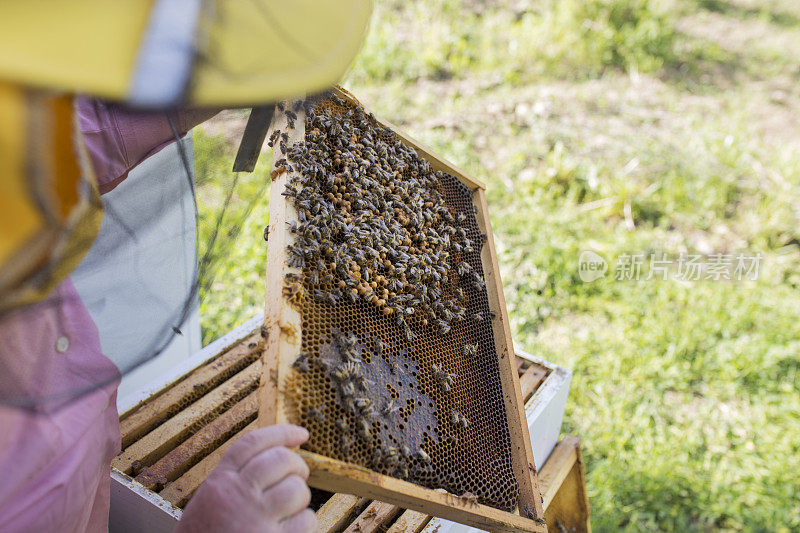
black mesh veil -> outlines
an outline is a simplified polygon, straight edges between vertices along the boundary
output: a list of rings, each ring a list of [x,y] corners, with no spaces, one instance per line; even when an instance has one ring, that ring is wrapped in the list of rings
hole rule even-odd
[[[153,379],[213,339],[263,309],[263,271],[266,255],[264,232],[268,216],[268,191],[271,156],[262,154],[253,173],[232,172],[233,158],[247,118],[247,110],[228,111],[186,134],[187,125],[175,112],[161,113],[161,126],[167,134],[142,160],[120,178],[113,189],[100,196],[104,217],[98,234],[80,265],[43,300],[29,305],[8,309],[0,313],[0,404],[38,412],[52,412],[88,395],[113,390],[121,378],[134,374],[145,365],[149,366],[136,381],[139,385]],[[107,146],[99,146],[109,159],[126,161],[130,154],[118,153],[128,145],[109,134]],[[146,127],[134,129],[139,136],[149,135]],[[150,142],[139,138],[131,142]]]

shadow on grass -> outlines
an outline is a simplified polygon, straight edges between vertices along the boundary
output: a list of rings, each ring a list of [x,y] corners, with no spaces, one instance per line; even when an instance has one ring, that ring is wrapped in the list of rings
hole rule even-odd
[[[781,11],[775,11],[764,8],[754,8],[735,5],[723,0],[698,0],[699,7],[710,11],[740,18],[751,18],[749,17],[761,18],[769,22],[786,28],[790,28],[800,26],[800,17],[793,14]]]
[[[680,32],[685,44],[693,49],[671,62],[665,62],[664,66],[658,74],[658,78],[674,87],[692,92],[712,92],[729,90],[740,87],[748,83],[764,81],[770,77],[759,70],[760,64],[753,58],[741,53],[721,48],[715,43]]]
[[[604,490],[615,494],[613,505],[627,509],[629,512],[612,514],[621,520],[616,523],[607,522],[602,515],[593,514],[593,529],[601,531],[641,530],[644,525],[651,531],[679,531],[684,532],[713,530],[721,526],[726,520],[725,516],[710,517],[704,503],[708,497],[708,489],[702,477],[702,472],[695,472],[696,476],[692,480],[682,474],[672,471],[662,463],[660,467],[649,469],[646,463],[636,469],[620,471],[610,479],[603,479]]]

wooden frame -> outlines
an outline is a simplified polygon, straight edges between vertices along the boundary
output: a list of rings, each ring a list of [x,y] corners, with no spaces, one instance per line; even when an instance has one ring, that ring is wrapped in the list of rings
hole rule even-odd
[[[487,237],[481,256],[490,308],[497,312],[492,325],[512,448],[512,465],[519,488],[518,502],[521,513],[536,519],[523,517],[478,504],[471,504],[462,499],[312,453],[302,452],[312,471],[309,482],[312,487],[374,497],[424,513],[446,517],[478,527],[512,531],[546,531],[546,526],[541,521],[543,509],[536,473],[531,442],[525,417],[523,398],[516,366],[508,318],[483,185],[389,124],[378,120],[379,124],[394,131],[400,140],[413,148],[435,168],[451,174],[470,187],[473,192],[473,203],[477,208],[478,227]],[[264,331],[265,337],[262,359],[262,377],[260,383],[258,424],[264,426],[287,421],[284,385],[292,363],[300,353],[301,314],[283,296],[284,279],[288,273],[298,271],[288,266],[287,248],[294,240],[285,223],[298,218],[294,208],[282,195],[293,174],[277,167],[273,172],[270,207],[270,244],[268,248]],[[288,128],[288,119],[284,113],[276,113],[271,130],[277,129],[288,134],[287,147],[304,139],[305,127],[304,111],[299,110],[293,128]],[[352,95],[342,89],[335,89],[337,96],[357,105],[361,105]],[[274,162],[287,156],[279,149],[274,149]],[[286,102],[288,109],[294,102]]]

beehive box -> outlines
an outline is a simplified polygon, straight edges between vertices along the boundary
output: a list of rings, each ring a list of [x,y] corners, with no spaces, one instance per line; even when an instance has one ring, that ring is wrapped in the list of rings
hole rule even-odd
[[[146,531],[155,533],[171,531],[191,496],[235,439],[252,426],[258,410],[249,392],[242,395],[242,390],[255,390],[261,377],[257,371],[261,324],[264,318],[261,314],[209,345],[168,375],[162,376],[140,392],[122,400],[120,404],[123,450],[113,462],[110,523],[112,532]],[[534,439],[534,451],[540,471],[546,516],[548,507],[564,478],[554,474],[564,470],[545,460],[555,445],[561,423],[571,375],[567,370],[524,353],[518,353],[517,362],[525,401],[527,422]],[[466,527],[402,509],[343,494],[331,494],[315,491],[314,507],[318,514],[323,531],[344,531],[358,523],[362,531],[370,531],[370,524],[399,531],[415,531],[427,524],[464,532]]]
[[[270,139],[275,144],[270,215],[265,332],[259,423],[293,422],[306,426],[312,435],[302,449],[312,471],[310,485],[386,499],[424,511],[442,513],[471,524],[500,529],[540,530],[541,506],[512,347],[483,185],[368,113],[350,94],[338,89],[322,97],[278,106]],[[431,489],[442,489],[461,498],[444,497]],[[524,520],[509,514],[518,508]]]

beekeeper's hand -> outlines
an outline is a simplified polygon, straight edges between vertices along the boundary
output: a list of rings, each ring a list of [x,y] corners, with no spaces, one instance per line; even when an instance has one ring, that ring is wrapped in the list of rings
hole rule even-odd
[[[308,507],[311,495],[306,483],[309,473],[308,467],[298,454],[289,449],[306,441],[309,435],[305,428],[289,425],[275,425],[248,432],[232,445],[189,502],[175,531],[179,533],[196,532],[227,533],[252,532],[313,532],[317,529],[316,515]]]

